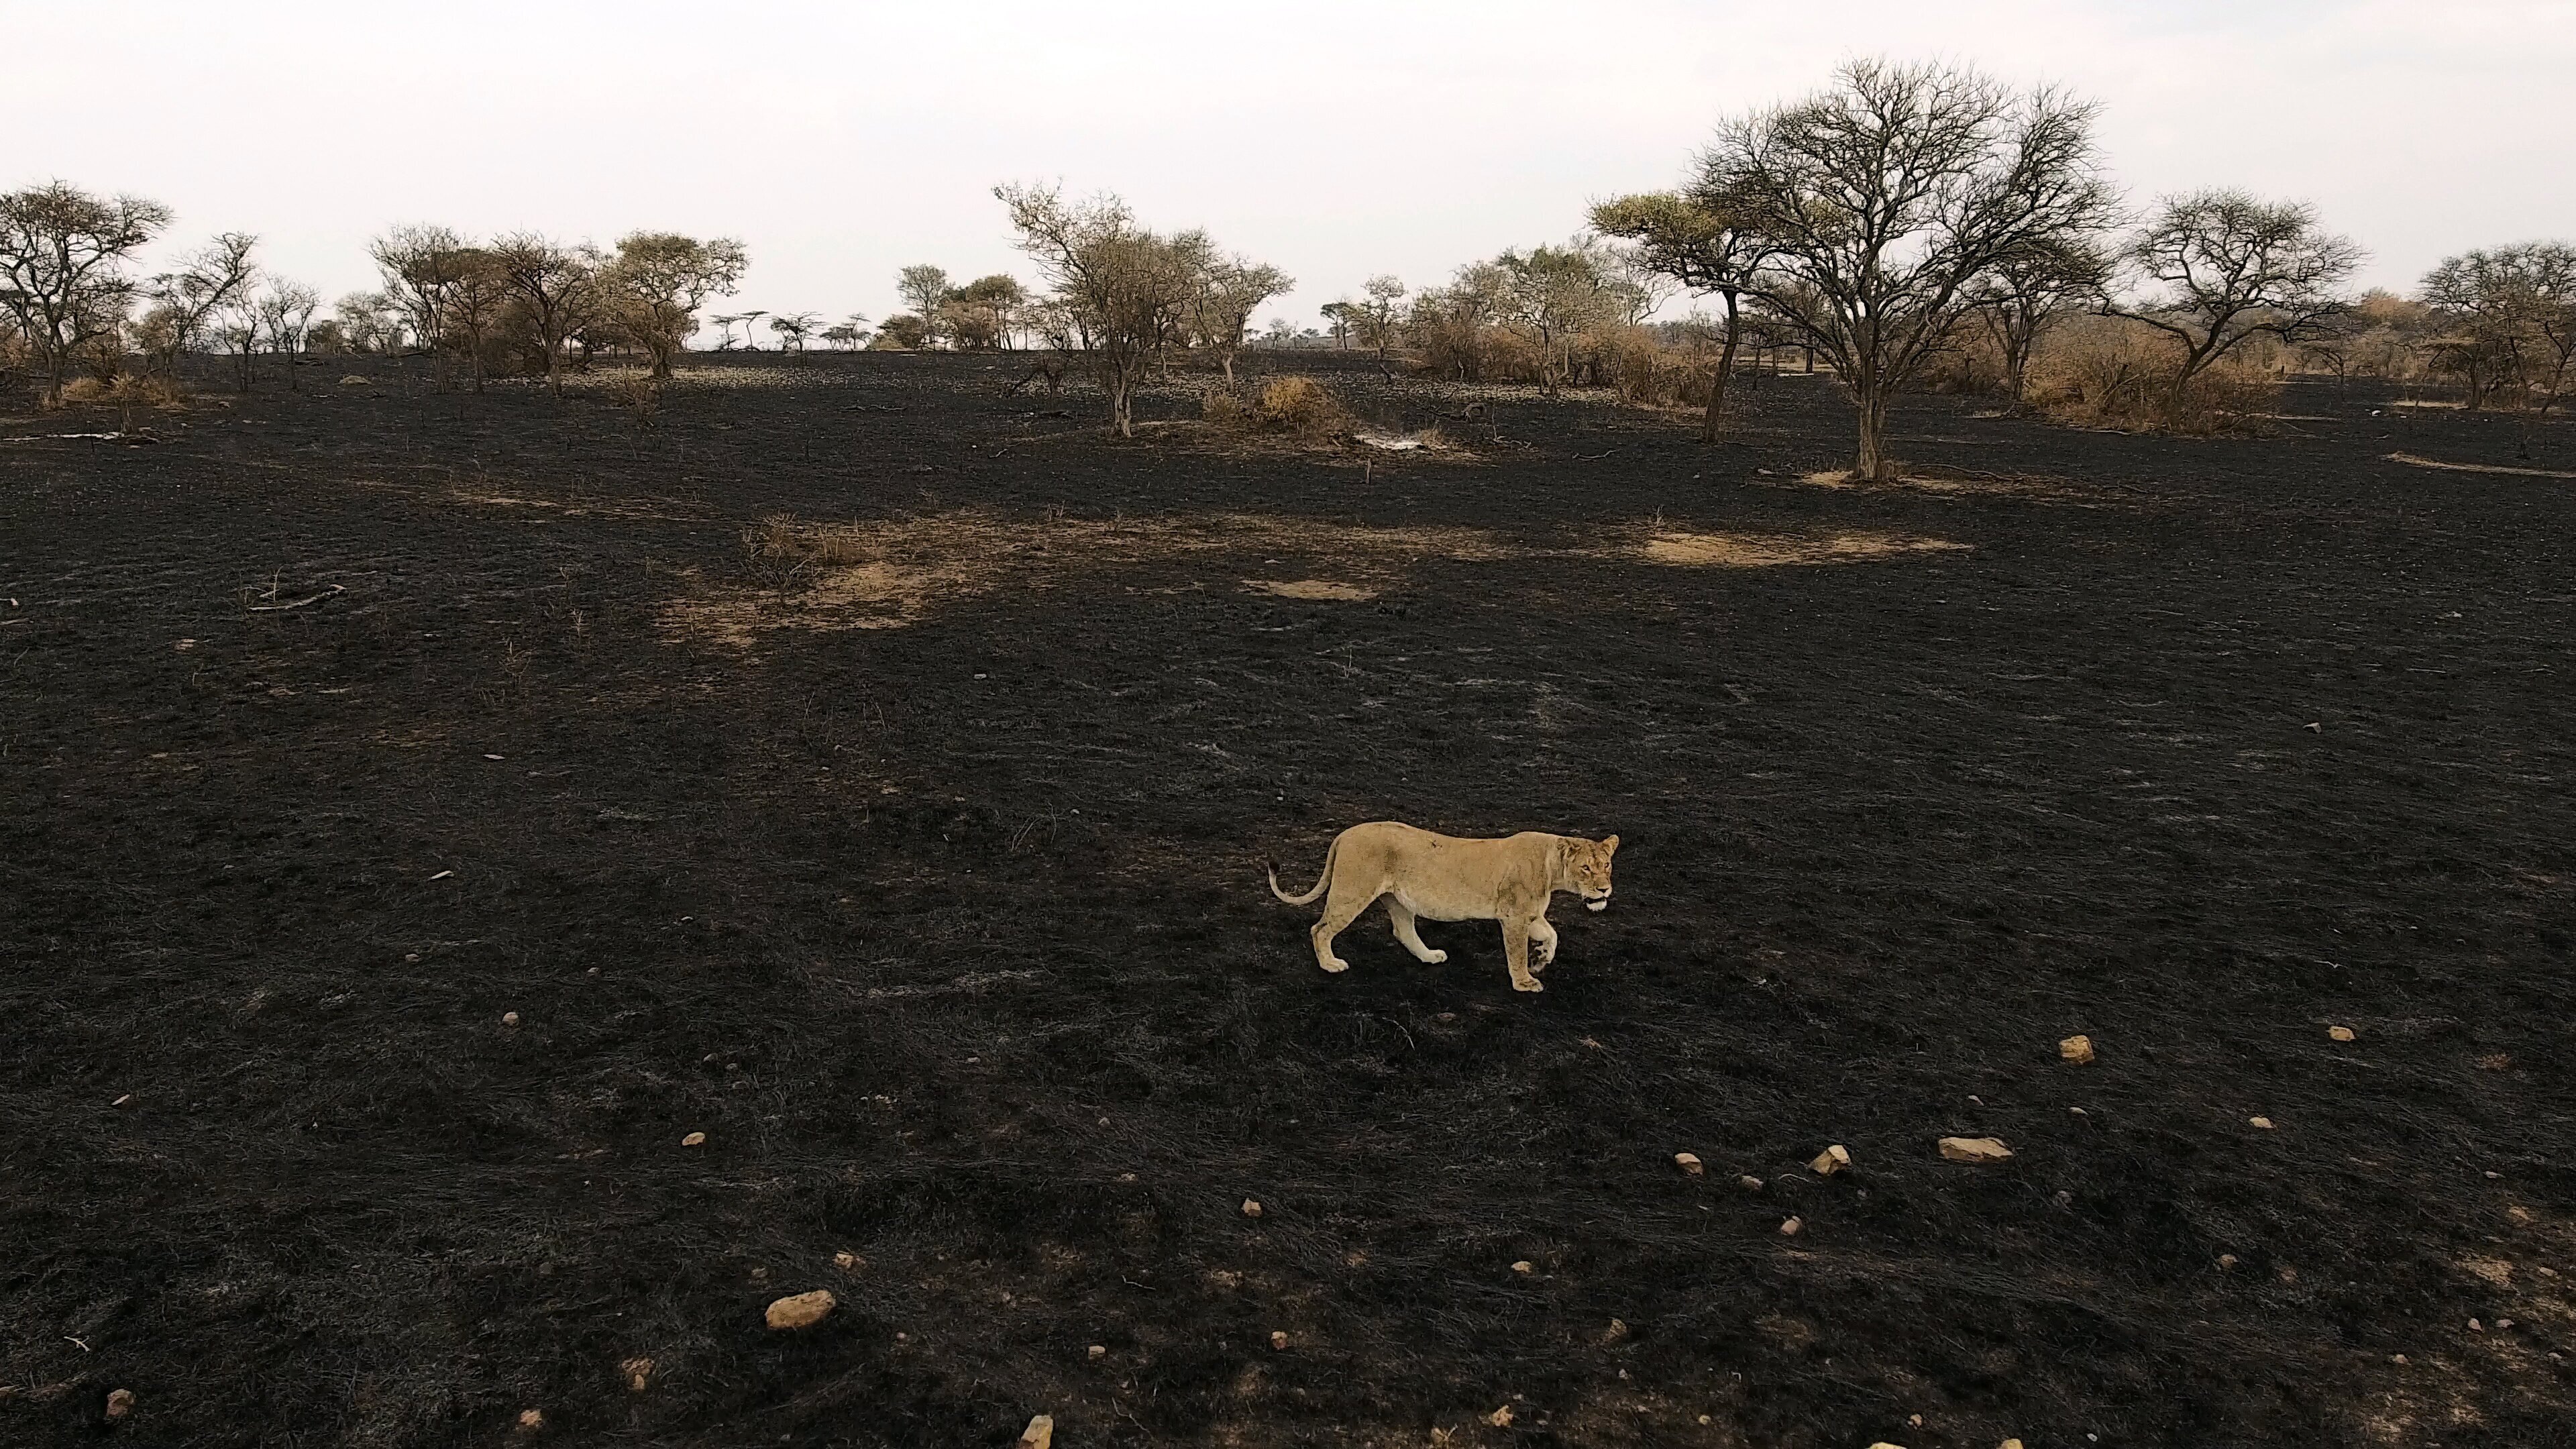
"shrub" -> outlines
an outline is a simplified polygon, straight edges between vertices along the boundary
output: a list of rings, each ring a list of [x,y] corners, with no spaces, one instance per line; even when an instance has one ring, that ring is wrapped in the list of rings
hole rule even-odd
[[[2179,386],[2180,361],[2170,341],[2139,325],[2116,319],[2092,319],[2064,328],[2032,362],[2028,401],[2047,417],[2073,425],[2197,435],[2251,430],[2258,414],[2270,408],[2277,398],[2278,381],[2249,362],[2224,361]]]
[[[1254,410],[1259,424],[1268,429],[1312,436],[1330,432],[1347,422],[1347,412],[1330,388],[1310,377],[1292,374],[1264,385]]]

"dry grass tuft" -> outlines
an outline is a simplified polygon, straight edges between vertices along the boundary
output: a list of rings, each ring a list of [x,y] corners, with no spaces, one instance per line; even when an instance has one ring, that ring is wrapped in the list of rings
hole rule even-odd
[[[1213,387],[1201,401],[1203,420],[1231,428],[1283,434],[1318,440],[1348,430],[1352,421],[1348,410],[1327,385],[1309,376],[1293,375],[1267,382],[1250,401],[1229,387]]]
[[[1316,579],[1288,581],[1247,579],[1242,581],[1246,588],[1280,597],[1313,601],[1338,601],[1365,602],[1378,597],[1378,589],[1333,581]]]
[[[1762,567],[1838,563],[1913,553],[1963,550],[1971,545],[1929,537],[1865,532],[1851,532],[1817,536],[1720,534],[1670,531],[1653,533],[1633,548],[1636,555],[1650,562],[1672,566],[1707,567]]]
[[[1026,593],[1063,587],[1085,577],[1161,561],[1232,556],[1306,565],[1313,571],[1286,578],[1238,578],[1243,588],[1277,597],[1310,601],[1362,602],[1375,598],[1422,560],[1489,561],[1554,558],[1612,559],[1672,566],[1749,567],[1834,563],[1964,547],[1941,539],[1859,532],[1817,536],[1712,534],[1672,530],[1645,531],[1605,548],[1536,548],[1516,545],[1486,530],[1439,527],[1386,528],[1260,514],[1225,514],[1182,519],[1010,520],[968,511],[920,518],[820,525],[776,514],[744,530],[744,550],[763,582],[706,589],[665,606],[661,624],[675,635],[746,647],[766,631],[904,628],[948,604],[1007,590]]]

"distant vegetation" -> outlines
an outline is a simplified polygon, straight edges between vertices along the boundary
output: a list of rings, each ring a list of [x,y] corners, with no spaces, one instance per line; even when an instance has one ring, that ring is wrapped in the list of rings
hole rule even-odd
[[[440,384],[481,390],[494,377],[562,377],[608,353],[632,357],[660,379],[707,326],[717,348],[953,350],[1043,350],[1097,378],[1113,428],[1132,432],[1136,393],[1151,369],[1195,361],[1231,381],[1246,346],[1363,349],[1388,376],[1611,389],[1633,405],[1696,407],[1705,437],[1724,433],[1730,376],[1788,355],[1832,369],[1855,405],[1857,473],[1884,473],[1887,401],[1909,388],[1991,393],[2008,408],[2086,425],[2199,432],[2249,427],[2291,370],[2453,385],[2462,406],[2548,418],[2562,403],[2576,351],[2576,246],[2535,242],[2472,250],[2441,262],[2412,297],[2348,291],[2365,252],[2302,204],[2219,189],[2159,199],[2134,221],[2099,170],[2092,105],[2047,87],[2017,92],[1964,67],[1855,62],[1808,99],[1726,118],[1672,190],[1601,202],[1568,242],[1503,250],[1429,287],[1383,275],[1320,308],[1321,330],[1253,316],[1294,284],[1280,269],[1222,249],[1202,231],[1152,231],[1114,194],[1073,201],[1052,188],[1006,184],[995,192],[1038,285],[1002,273],[955,284],[938,265],[906,266],[894,281],[904,309],[885,318],[705,309],[736,291],[750,260],[740,241],[639,230],[609,248],[522,232],[479,242],[434,224],[392,227],[370,248],[383,285],[324,306],[314,292],[259,266],[254,236],[233,231],[145,276],[138,260],[173,224],[170,210],[144,198],[95,196],[59,180],[0,195],[0,383],[29,386],[39,403],[177,398],[181,356],[223,355],[236,388],[316,354],[396,353],[429,357]],[[1654,320],[1683,296],[1695,305],[1684,321]]]

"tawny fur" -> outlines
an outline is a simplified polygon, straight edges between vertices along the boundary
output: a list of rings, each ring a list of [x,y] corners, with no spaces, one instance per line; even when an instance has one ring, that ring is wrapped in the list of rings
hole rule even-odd
[[[1554,893],[1565,890],[1583,896],[1589,910],[1603,910],[1612,894],[1612,857],[1620,840],[1615,834],[1600,841],[1531,831],[1499,839],[1455,838],[1389,820],[1352,826],[1334,839],[1315,887],[1295,897],[1280,888],[1274,867],[1264,864],[1274,896],[1294,906],[1325,898],[1324,912],[1310,933],[1319,966],[1327,972],[1346,971],[1348,964],[1333,954],[1332,940],[1375,901],[1386,897],[1395,938],[1419,960],[1437,965],[1447,953],[1427,947],[1418,936],[1416,920],[1492,919],[1501,922],[1509,971],[1514,989],[1535,993],[1544,989],[1536,974],[1552,963],[1559,937],[1545,917]]]

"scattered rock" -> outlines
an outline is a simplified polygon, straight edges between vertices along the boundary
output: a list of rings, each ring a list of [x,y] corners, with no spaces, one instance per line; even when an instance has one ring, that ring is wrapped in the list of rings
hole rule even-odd
[[[1275,1330],[1269,1335],[1271,1347],[1275,1350],[1285,1350],[1289,1344],[1289,1336],[1285,1331]]]
[[[2024,1449],[2023,1441],[2017,1437],[2003,1440],[1997,1449]]]
[[[122,1094],[111,1103],[112,1108],[122,1109],[129,1106],[134,1100],[133,1094]]]
[[[523,1433],[534,1433],[542,1430],[546,1422],[542,1410],[534,1408],[524,1409],[518,1416],[517,1429]]]
[[[1603,1343],[1615,1343],[1623,1341],[1629,1336],[1630,1329],[1624,1320],[1615,1317],[1610,1320],[1609,1325],[1603,1336]]]
[[[370,386],[369,379],[361,375],[355,374],[341,376],[336,385],[345,388],[356,388],[363,389]]]
[[[2485,1327],[2481,1320],[2472,1316],[2467,1322],[2468,1329],[2473,1332],[2485,1332]]]
[[[1821,1176],[1831,1176],[1851,1165],[1851,1154],[1845,1146],[1836,1144],[1828,1147],[1809,1163],[1810,1170]]]
[[[649,1357],[638,1356],[624,1360],[621,1366],[629,1392],[640,1393],[646,1391],[656,1366],[654,1360]]]
[[[1779,1234],[1783,1236],[1794,1236],[1799,1233],[1803,1226],[1802,1218],[1793,1215],[1783,1220],[1778,1229]]]
[[[2527,1224],[2533,1221],[2533,1216],[2529,1209],[2520,1205],[2512,1205],[2507,1207],[2507,1216],[2514,1222],[2518,1224]]]
[[[681,1143],[682,1147],[693,1148],[703,1146],[707,1140],[706,1135],[703,1131],[693,1131],[684,1136]]]
[[[2260,1130],[2274,1130],[2275,1124],[2266,1116],[2257,1115],[2248,1118],[2249,1125]]]
[[[1701,1160],[1696,1154],[1685,1151],[1674,1154],[1673,1160],[1680,1169],[1688,1175],[1695,1177],[1704,1175],[1704,1166]]]
[[[1535,1264],[1529,1260],[1517,1260],[1510,1265],[1513,1272],[1524,1275],[1535,1274]]]
[[[1737,1180],[1738,1186],[1748,1192],[1758,1193],[1762,1191],[1765,1185],[1763,1179],[1748,1174],[1739,1176]]]
[[[1095,1362],[1105,1358],[1108,1351],[1106,1346],[1101,1344],[1093,1344],[1088,1347],[1087,1352],[1088,1358]]]
[[[1500,1407],[1485,1417],[1486,1422],[1493,1427],[1501,1428],[1510,1426],[1514,1418],[1513,1409],[1507,1404]]]
[[[2089,1035],[2078,1034],[2061,1040],[2059,1047],[2061,1058],[2070,1063],[2079,1065],[2088,1064],[2095,1060],[2095,1051]]]
[[[130,1389],[116,1388],[108,1394],[105,1405],[105,1417],[111,1421],[124,1419],[132,1414],[136,1401],[134,1393]]]
[[[2332,1025],[2327,1028],[2327,1034],[2330,1040],[2340,1043],[2348,1043],[2356,1040],[2356,1033],[2352,1028],[2340,1025]]]
[[[2012,1158],[2014,1154],[1998,1139],[1991,1137],[1966,1138],[1960,1137],[1944,1137],[1939,1140],[1939,1152],[1944,1159],[1956,1162],[1983,1164],[1998,1163]]]
[[[2223,1270],[2233,1270],[2238,1264],[2240,1260],[2237,1256],[2231,1253],[2222,1253],[2217,1260],[2218,1266]]]
[[[766,1321],[769,1328],[782,1331],[801,1330],[820,1322],[836,1308],[837,1300],[829,1290],[820,1289],[776,1299],[766,1309]]]
[[[504,1012],[501,1020],[504,1027],[517,1027],[520,1023],[520,1015],[515,1011]]]
[[[2390,1362],[2395,1365],[2402,1366],[2409,1364],[2408,1356],[2403,1353],[2395,1353],[2390,1356]]]
[[[1051,1449],[1053,1426],[1052,1416],[1040,1414],[1032,1417],[1016,1444],[1016,1449]]]
[[[1256,1199],[1246,1198],[1241,1205],[1242,1216],[1252,1219],[1262,1218],[1264,1211],[1262,1204]]]
[[[835,1266],[846,1272],[854,1272],[866,1267],[865,1260],[853,1253],[845,1250],[836,1253],[834,1257]]]

